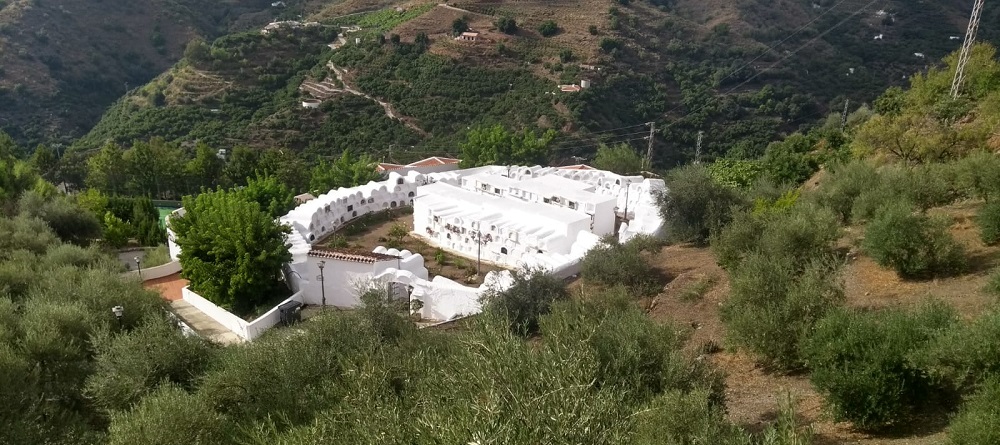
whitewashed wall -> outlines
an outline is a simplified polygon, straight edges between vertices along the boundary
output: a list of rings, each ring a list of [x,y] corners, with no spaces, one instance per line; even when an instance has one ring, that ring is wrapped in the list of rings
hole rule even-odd
[[[249,322],[216,305],[185,286],[182,290],[183,300],[187,302],[241,338],[248,341],[257,338],[268,329],[280,323],[280,316],[279,305],[291,301],[303,302],[301,293],[297,293],[284,300],[266,313],[254,320]]]
[[[170,221],[171,217],[182,217],[186,212],[184,208],[180,208],[168,214],[165,220],[165,224],[167,233],[168,249],[172,260],[178,260],[181,251],[180,247],[176,243],[176,236],[170,226]]]
[[[165,264],[148,268],[143,268],[141,271],[141,277],[142,281],[152,280],[165,277],[180,272],[181,268],[179,261],[175,260]],[[123,277],[139,279],[140,272],[137,270],[131,270],[122,274]]]

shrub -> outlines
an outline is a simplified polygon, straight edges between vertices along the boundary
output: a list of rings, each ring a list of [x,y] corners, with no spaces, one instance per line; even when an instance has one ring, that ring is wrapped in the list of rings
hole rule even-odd
[[[923,403],[933,403],[938,390],[924,372],[912,364],[908,357],[925,346],[928,342],[955,323],[957,315],[944,304],[929,304],[912,313],[908,313],[893,309],[875,312],[835,311],[815,325],[815,332],[802,344],[802,355],[811,371],[811,379],[815,386],[826,395],[827,404],[837,419],[851,421],[856,427],[866,430],[877,430],[900,422]]]
[[[169,251],[169,247],[165,244],[162,244],[151,249],[146,250],[145,254],[143,257],[141,265],[145,268],[153,267],[169,263],[171,260]]]
[[[154,445],[164,445],[184,443],[231,443],[231,438],[236,432],[234,426],[223,416],[214,411],[212,406],[198,396],[189,394],[181,388],[175,386],[167,385],[145,399],[133,410],[112,415],[108,433],[108,443],[114,445],[123,445],[140,443]]]
[[[538,330],[540,317],[548,313],[553,302],[568,299],[568,292],[563,282],[541,270],[525,269],[512,272],[513,284],[505,290],[490,289],[483,295],[484,311],[506,318],[511,331],[519,335],[534,335]]]
[[[992,378],[983,384],[978,392],[965,402],[959,413],[952,421],[949,427],[949,444],[954,445],[975,445],[1000,443],[1000,403],[996,403],[1000,398],[1000,378]]]
[[[126,410],[163,384],[175,384],[187,389],[193,388],[195,379],[206,370],[214,351],[212,345],[199,337],[186,337],[164,319],[149,322],[128,333],[112,337],[99,337],[94,373],[89,376],[86,383],[86,391],[102,409],[109,413],[120,410]]]
[[[839,217],[842,222],[847,222],[851,217],[855,202],[863,193],[875,189],[880,184],[880,179],[876,170],[870,165],[862,161],[857,161],[847,164],[835,165],[830,168],[828,176],[824,179],[820,187],[812,194],[812,198],[819,204],[832,210]]]
[[[962,190],[965,196],[982,199],[988,201],[996,198],[1000,192],[1000,158],[988,151],[977,151],[954,163],[955,172],[957,177],[957,184]]]
[[[667,177],[668,191],[660,195],[657,199],[659,211],[665,223],[668,240],[675,242],[692,242],[703,243],[730,221],[734,207],[745,206],[745,202],[736,191],[715,182],[711,177],[706,167],[702,165],[690,165],[670,172]]]
[[[995,200],[985,204],[980,210],[977,215],[977,222],[979,226],[981,238],[984,243],[988,245],[994,245],[1000,241],[1000,201]]]
[[[30,191],[21,196],[18,205],[21,213],[30,217],[36,217],[46,222],[62,241],[70,242],[81,245],[101,236],[101,224],[93,214],[82,209],[72,198],[61,196],[47,199],[35,192]]]
[[[559,56],[562,63],[567,63],[572,61],[576,58],[572,50],[567,48],[563,48],[565,49],[560,50]]]
[[[933,219],[923,214],[915,214],[909,205],[902,203],[888,204],[866,228],[863,246],[866,252],[880,265],[893,268],[902,278],[916,278],[955,273],[963,268],[965,259],[962,247],[947,233],[947,225],[945,221]]]
[[[955,389],[962,390],[970,388],[991,376],[1000,376],[1000,311],[994,310],[963,326],[950,330],[933,341],[917,359],[931,375],[948,383]]]
[[[589,25],[588,30],[588,32],[592,35],[596,35],[599,33],[598,29],[596,25]]]
[[[836,217],[831,211],[813,204],[803,203],[783,210],[777,207],[773,210],[764,210],[756,214],[749,212],[738,212],[731,223],[719,232],[712,240],[712,248],[720,265],[728,270],[734,270],[743,258],[752,252],[758,252],[771,257],[787,257],[792,259],[795,264],[804,265],[814,258],[827,258],[833,256],[833,246],[839,235],[839,228]]]
[[[516,34],[518,27],[516,20],[512,17],[508,16],[504,16],[495,21],[495,26],[497,26],[498,30],[506,34]]]
[[[641,402],[669,391],[708,390],[706,397],[713,406],[721,408],[723,387],[720,377],[707,366],[691,361],[682,351],[687,338],[680,329],[669,324],[658,324],[647,317],[641,309],[631,303],[626,288],[620,287],[607,290],[588,300],[570,300],[553,305],[551,314],[542,317],[541,326],[544,337],[553,341],[555,347],[564,347],[578,350],[580,344],[586,345],[587,355],[592,354],[596,361],[592,385],[597,389],[621,392],[629,398]]]
[[[541,35],[545,37],[549,37],[553,36],[558,33],[559,29],[555,21],[547,20],[539,26],[538,30]]]
[[[656,292],[660,286],[656,271],[640,253],[643,246],[643,240],[636,243],[614,244],[604,244],[591,249],[582,260],[581,276],[588,281],[605,286],[623,285],[639,295],[646,295]]]
[[[843,292],[835,277],[835,271],[831,265],[820,260],[812,260],[803,267],[790,257],[774,257],[757,251],[748,255],[731,274],[731,288],[729,297],[722,309],[722,318],[728,329],[730,338],[736,345],[744,347],[756,355],[764,365],[789,371],[802,365],[799,355],[799,343],[811,329],[814,323],[843,300]]]
[[[600,40],[599,45],[604,52],[609,53],[616,49],[620,48],[622,44],[618,40],[613,38],[605,37]]]

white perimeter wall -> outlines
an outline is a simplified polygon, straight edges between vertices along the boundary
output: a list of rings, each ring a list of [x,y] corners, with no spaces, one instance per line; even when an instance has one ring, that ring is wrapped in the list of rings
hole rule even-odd
[[[157,279],[177,273],[181,272],[181,267],[179,261],[175,260],[168,263],[158,266],[147,268],[143,268],[141,271],[141,277],[142,281]],[[133,270],[122,274],[123,277],[139,279],[140,278],[140,274],[138,270]]]
[[[185,286],[182,290],[183,299],[203,313],[245,340],[252,340],[260,336],[263,332],[279,323],[280,319],[279,305],[293,300],[301,302],[301,293],[296,293],[253,321],[249,322],[216,305]]]

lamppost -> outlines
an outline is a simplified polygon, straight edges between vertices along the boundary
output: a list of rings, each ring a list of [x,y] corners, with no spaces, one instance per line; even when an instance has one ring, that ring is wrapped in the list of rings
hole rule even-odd
[[[112,308],[112,312],[116,318],[118,322],[120,328],[122,325],[122,321],[124,310],[124,309],[121,305],[117,305]]]
[[[134,259],[138,272],[139,277],[141,282],[142,278],[141,261],[139,256],[135,256]]]
[[[324,273],[325,261],[320,260],[318,264],[320,275],[317,277],[321,285],[321,310],[325,310],[326,303],[325,292],[325,284]]]

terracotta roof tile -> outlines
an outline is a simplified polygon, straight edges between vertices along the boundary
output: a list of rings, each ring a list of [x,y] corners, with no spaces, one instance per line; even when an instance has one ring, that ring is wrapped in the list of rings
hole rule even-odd
[[[398,164],[388,163],[379,163],[377,169],[380,171],[388,171],[400,169],[406,167],[406,166]]]
[[[558,167],[559,169],[568,170],[597,170],[597,169],[588,165],[582,164],[576,164],[578,165],[573,165]]]
[[[377,262],[390,260],[400,258],[396,256],[378,253],[344,249],[325,248],[313,246],[307,256],[351,262],[373,264]]]

